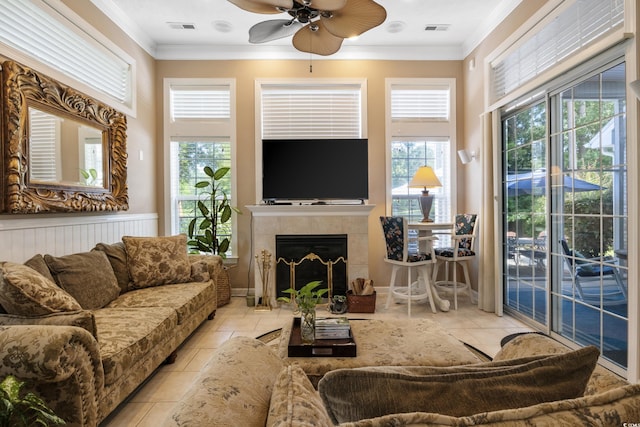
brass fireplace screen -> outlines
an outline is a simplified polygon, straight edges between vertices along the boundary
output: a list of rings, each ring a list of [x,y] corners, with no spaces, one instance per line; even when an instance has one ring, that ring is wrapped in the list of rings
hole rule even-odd
[[[309,253],[298,261],[287,260],[281,257],[277,260],[276,264],[284,263],[289,267],[289,282],[291,287],[295,289],[296,279],[296,268],[303,263],[309,261],[318,261],[326,267],[326,282],[328,290],[328,296],[330,300],[333,295],[333,266],[341,262],[345,264],[345,270],[347,265],[347,260],[342,256],[334,260],[329,260],[325,261],[320,257],[314,253]]]

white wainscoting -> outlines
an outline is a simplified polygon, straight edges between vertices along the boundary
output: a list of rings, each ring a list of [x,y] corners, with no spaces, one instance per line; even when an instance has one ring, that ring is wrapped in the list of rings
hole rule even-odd
[[[9,217],[0,217],[0,261],[24,262],[37,253],[58,256],[74,253],[89,251],[98,243],[114,243],[120,241],[123,235],[142,236],[158,236],[158,214],[146,214],[89,215],[85,216],[59,217],[36,216],[28,218],[13,219]]]

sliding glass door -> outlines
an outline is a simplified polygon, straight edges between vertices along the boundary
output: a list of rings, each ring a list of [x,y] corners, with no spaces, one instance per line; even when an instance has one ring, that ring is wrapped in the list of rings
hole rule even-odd
[[[544,91],[537,99],[525,103],[518,109],[502,112],[503,149],[504,295],[506,309],[539,324],[540,328],[578,345],[596,345],[612,366],[624,369],[627,365],[627,269],[626,258],[627,236],[627,189],[625,63],[619,60],[589,70]]]

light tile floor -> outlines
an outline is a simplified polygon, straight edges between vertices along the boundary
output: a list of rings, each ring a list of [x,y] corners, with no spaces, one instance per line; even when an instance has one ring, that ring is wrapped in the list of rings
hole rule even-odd
[[[179,349],[177,361],[173,364],[162,366],[108,418],[99,427],[150,427],[159,425],[196,379],[216,348],[233,336],[246,336],[255,337],[281,327],[291,320],[293,314],[291,308],[287,306],[267,311],[257,311],[252,307],[247,307],[245,297],[232,297],[231,303],[218,309],[215,318],[211,321],[205,321]],[[510,316],[500,317],[477,309],[466,296],[459,296],[459,307],[457,311],[432,313],[428,303],[412,304],[412,317],[427,318],[437,321],[454,336],[491,356],[499,350],[501,339],[508,334],[533,330]],[[378,291],[376,313],[350,313],[346,315],[353,318],[407,318],[407,304],[391,304],[390,308],[385,310],[386,295]],[[318,307],[319,316],[322,308]]]

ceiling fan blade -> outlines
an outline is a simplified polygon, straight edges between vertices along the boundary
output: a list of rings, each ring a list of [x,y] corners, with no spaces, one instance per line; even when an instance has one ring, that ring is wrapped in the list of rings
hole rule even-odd
[[[321,20],[328,31],[337,37],[348,38],[357,36],[383,23],[387,15],[384,8],[372,0],[348,0],[346,6],[343,8],[332,12],[332,16],[327,18],[321,16]]]
[[[346,4],[348,0],[311,0],[309,7],[319,10],[326,11],[334,11],[343,8]],[[300,3],[304,3],[301,0]]]
[[[334,36],[324,28],[321,21],[317,21],[300,29],[294,36],[292,41],[294,47],[298,50],[319,55],[326,56],[334,54],[339,50],[342,44],[343,38]],[[316,32],[311,30],[312,25],[318,25],[318,29]]]
[[[254,44],[267,42],[290,36],[299,30],[303,26],[299,22],[288,19],[280,19],[276,20],[270,20],[258,23],[249,29],[249,42]]]
[[[277,8],[291,9],[293,6],[293,0],[227,0],[230,2],[240,8],[254,13],[273,14],[282,13],[282,11]]]

